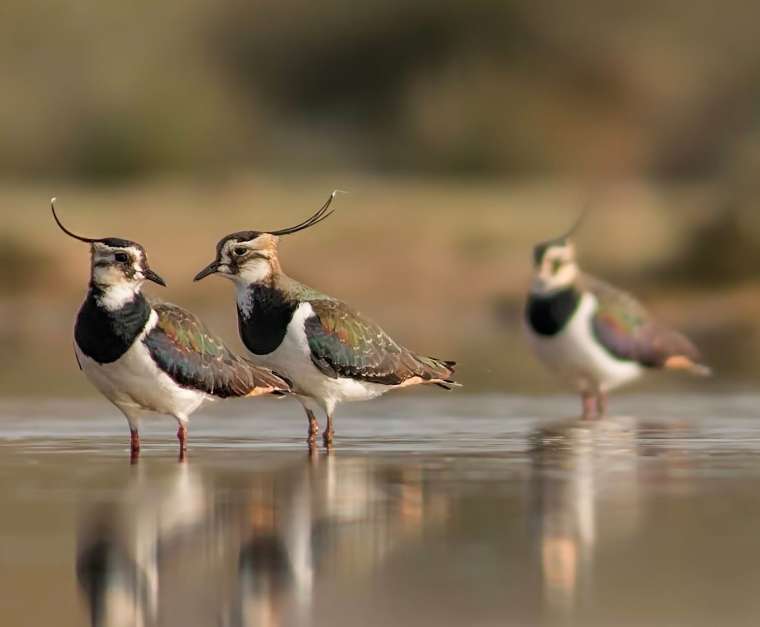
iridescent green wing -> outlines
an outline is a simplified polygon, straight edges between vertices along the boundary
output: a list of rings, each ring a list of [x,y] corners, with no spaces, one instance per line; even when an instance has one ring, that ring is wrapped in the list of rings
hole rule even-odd
[[[374,322],[363,317],[345,304],[335,300],[315,300],[309,301],[315,314],[306,320],[305,328],[313,362],[320,371],[333,378],[343,377],[388,385],[398,385],[416,377],[424,381],[439,381],[443,383],[454,383],[450,380],[455,363],[417,355],[399,345]]]
[[[643,306],[630,295],[599,280],[586,276],[583,280],[584,287],[596,296],[598,307],[592,322],[594,335],[608,352],[619,359],[636,362],[646,367],[655,368],[665,367],[671,358],[681,357],[697,365],[701,359],[698,349],[685,336],[662,325],[655,321]]]
[[[184,309],[168,303],[160,303],[152,306],[158,315],[158,323],[143,340],[157,366],[181,386],[191,388],[220,398],[249,396],[274,392],[286,392],[289,388],[287,381],[267,369],[256,366],[231,352],[219,338],[214,335],[199,318]]]

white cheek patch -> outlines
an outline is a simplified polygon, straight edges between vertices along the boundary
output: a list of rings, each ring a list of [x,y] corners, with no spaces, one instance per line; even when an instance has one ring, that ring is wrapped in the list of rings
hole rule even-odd
[[[269,278],[272,273],[271,265],[269,259],[256,258],[247,261],[239,268],[238,275],[239,280],[248,284],[252,284],[259,283]]]
[[[122,271],[112,265],[96,265],[93,269],[93,278],[98,285],[113,285],[128,282]]]
[[[567,262],[563,266],[556,274],[552,272],[552,267],[550,263],[542,265],[535,273],[532,288],[532,293],[547,293],[568,287],[574,283],[578,279],[579,271],[577,264],[573,262]]]

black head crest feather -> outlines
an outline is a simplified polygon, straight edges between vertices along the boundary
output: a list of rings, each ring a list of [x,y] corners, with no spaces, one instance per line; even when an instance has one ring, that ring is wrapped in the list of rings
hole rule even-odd
[[[51,198],[51,209],[56,223],[63,232],[76,240],[91,244],[97,243],[104,244],[108,246],[123,248],[128,247],[136,247],[142,249],[142,246],[130,240],[115,237],[95,238],[89,238],[75,234],[63,225],[57,214],[55,206],[56,198]]]
[[[563,235],[556,239],[562,241],[566,241],[576,234],[579,229],[583,225],[591,211],[591,207],[586,207],[580,214],[568,231]]]
[[[292,234],[312,227],[329,217],[335,211],[329,209],[337,193],[346,193],[339,190],[333,191],[324,204],[319,210],[306,220],[294,226],[288,227],[274,231],[268,231],[269,235],[280,236]]]
[[[56,223],[63,232],[69,236],[80,241],[87,243],[95,243],[102,242],[102,239],[87,238],[76,234],[67,229],[62,223],[59,218],[56,212],[55,205],[56,199],[54,196],[51,200],[51,207],[52,213]]]

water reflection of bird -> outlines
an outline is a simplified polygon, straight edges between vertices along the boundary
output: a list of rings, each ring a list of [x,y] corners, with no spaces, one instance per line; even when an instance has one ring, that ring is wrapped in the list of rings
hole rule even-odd
[[[402,476],[386,474],[383,469],[362,459],[338,459],[328,456],[288,473],[289,481],[278,481],[273,489],[255,490],[259,496],[267,495],[272,501],[254,499],[248,503],[250,514],[249,539],[241,545],[239,560],[238,601],[232,625],[243,627],[309,623],[320,573],[330,573],[333,578],[345,572],[354,583],[369,575],[401,545],[417,537],[422,527],[441,520],[445,511],[444,501],[425,492],[421,469],[407,468]]]
[[[159,475],[149,475],[146,468],[138,467],[116,502],[91,510],[80,529],[76,574],[89,607],[93,627],[130,626],[149,627],[156,624],[209,625],[237,626],[308,624],[321,585],[341,577],[355,583],[367,578],[404,543],[417,541],[423,527],[442,519],[447,501],[429,491],[422,468],[412,464],[398,472],[363,458],[312,457],[306,458],[266,459],[260,466],[228,467],[212,470],[183,465],[163,469]]]
[[[77,578],[89,604],[91,626],[96,627],[142,627],[154,624],[157,614],[156,600],[153,591],[152,573],[147,572],[145,566],[133,560],[132,552],[120,544],[117,531],[110,528],[105,524],[90,531],[94,538],[92,542],[81,548],[77,560]]]
[[[205,527],[209,513],[204,488],[196,474],[186,465],[173,466],[168,477],[150,477],[141,469],[134,473],[117,503],[99,506],[89,512],[80,529],[77,562],[77,577],[88,602],[93,627],[125,625],[150,626],[158,621],[162,590],[161,571],[173,550],[172,546],[183,537]]]
[[[542,362],[581,392],[584,417],[606,414],[608,392],[640,377],[646,369],[684,370],[702,376],[711,374],[697,349],[685,336],[655,321],[641,304],[629,295],[608,284],[581,272],[576,259],[575,247],[570,238],[580,222],[564,236],[536,245],[534,252],[534,278],[526,309],[526,329],[533,348]]]
[[[419,355],[398,344],[379,326],[344,303],[295,281],[283,272],[279,261],[278,238],[309,228],[331,215],[329,209],[334,193],[324,206],[307,220],[296,226],[269,232],[247,231],[228,235],[218,242],[215,260],[195,276],[195,281],[217,272],[236,284],[239,325],[242,340],[257,363],[278,369],[291,379],[309,420],[308,443],[314,445],[319,428],[315,413],[322,411],[328,416],[323,442],[329,447],[333,439],[333,415],[337,405],[343,402],[373,399],[393,389],[422,384],[434,384],[446,389],[453,387],[454,362]]]
[[[571,609],[584,589],[584,573],[589,573],[600,538],[615,541],[632,534],[637,528],[640,517],[637,426],[636,420],[616,417],[604,422],[594,422],[571,420],[540,428],[531,435],[532,477],[532,518],[548,605],[561,611]]]
[[[259,367],[234,354],[193,314],[172,304],[151,302],[141,293],[145,280],[165,285],[163,279],[150,268],[144,248],[137,243],[119,238],[86,238],[72,233],[60,222],[53,206],[53,215],[58,226],[68,235],[91,246],[91,275],[88,293],[78,315],[75,328],[75,352],[80,367],[98,390],[122,412],[130,425],[132,458],[139,453],[140,443],[138,427],[140,416],[149,411],[171,415],[177,420],[180,457],[185,453],[188,419],[205,401],[221,398],[258,396],[264,394],[289,392],[289,384],[268,369]]]

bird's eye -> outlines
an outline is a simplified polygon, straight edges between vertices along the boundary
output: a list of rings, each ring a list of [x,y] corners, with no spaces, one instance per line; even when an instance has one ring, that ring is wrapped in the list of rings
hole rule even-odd
[[[248,249],[244,247],[235,247],[233,250],[233,254],[236,256],[240,257],[245,255],[248,251]]]
[[[556,259],[552,261],[552,274],[557,274],[562,267],[563,267],[564,263],[561,259]]]
[[[122,252],[119,252],[114,254],[114,258],[116,262],[121,263],[126,263],[130,260],[127,254]]]

